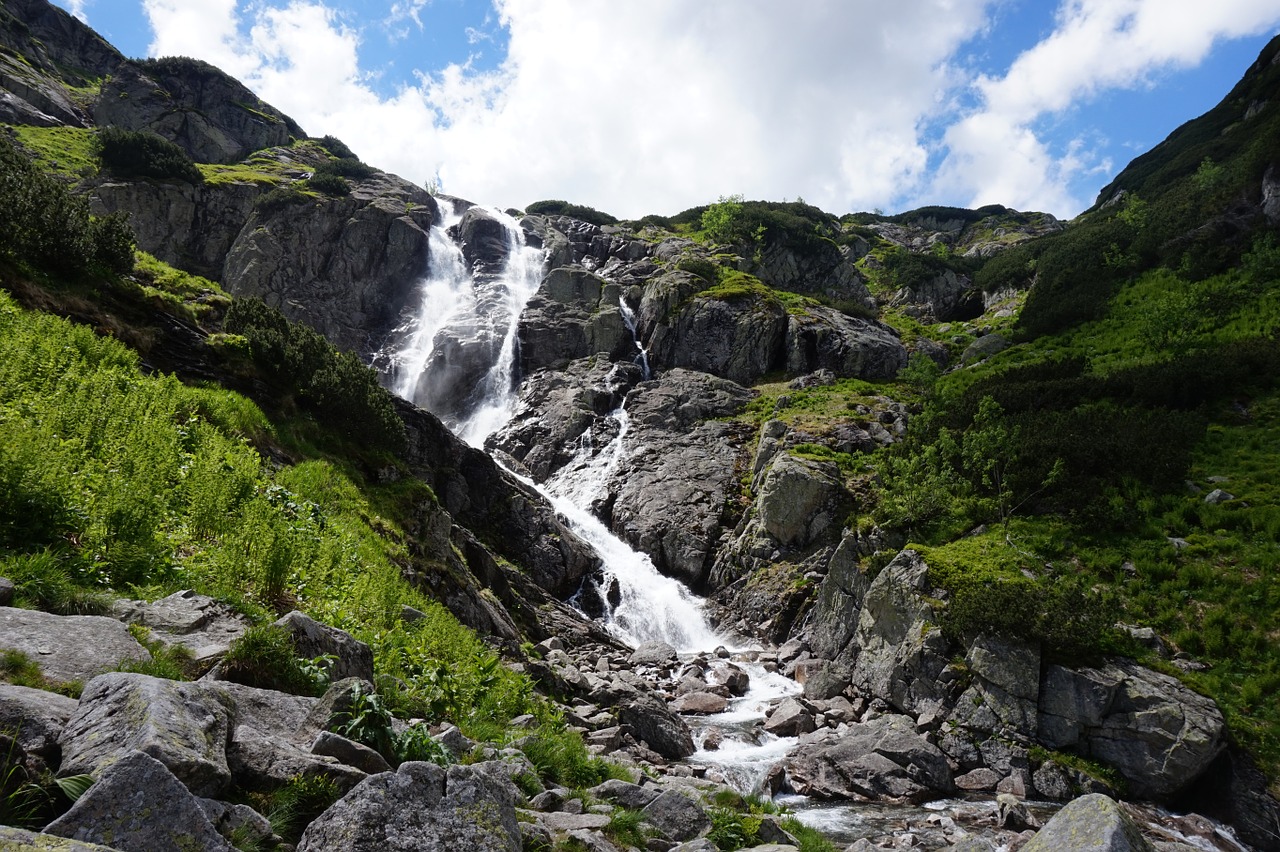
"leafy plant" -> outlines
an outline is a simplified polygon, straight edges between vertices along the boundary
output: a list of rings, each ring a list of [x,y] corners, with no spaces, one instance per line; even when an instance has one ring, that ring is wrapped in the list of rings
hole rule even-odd
[[[298,658],[292,637],[285,628],[274,625],[253,626],[232,642],[220,665],[222,674],[225,679],[255,687],[306,695],[317,695],[323,692],[328,682],[327,672],[321,672],[316,663]]]
[[[452,762],[451,756],[447,749],[431,736],[430,732],[425,724],[419,723],[410,725],[394,738],[393,750],[398,762],[417,761],[431,762],[444,766]]]
[[[271,824],[273,832],[289,842],[296,843],[307,826],[339,799],[341,794],[335,781],[323,775],[296,775],[278,789],[269,793],[257,794],[254,802],[258,810],[265,815]]]
[[[161,179],[175,179],[194,184],[203,183],[203,176],[188,154],[177,145],[152,132],[127,130],[113,125],[99,129],[97,137],[98,153],[103,169],[120,177],[141,177]]]

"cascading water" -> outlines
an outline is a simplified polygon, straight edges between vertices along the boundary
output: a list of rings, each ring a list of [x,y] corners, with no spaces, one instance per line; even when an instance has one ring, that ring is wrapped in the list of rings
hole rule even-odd
[[[448,231],[462,217],[456,217],[432,229],[431,265],[422,285],[418,314],[402,332],[403,345],[388,359],[392,365],[391,388],[406,398],[431,410],[433,400],[467,398],[473,402],[471,408],[446,421],[460,438],[477,447],[511,418],[517,400],[516,375],[519,316],[541,282],[543,252],[526,245],[520,224],[506,214],[490,209],[486,214],[505,225],[508,246],[502,271],[482,284],[476,280]],[[706,621],[699,600],[678,582],[659,573],[650,560],[618,539],[589,509],[623,456],[627,417],[621,409],[610,416],[617,422],[616,435],[598,453],[584,445],[576,459],[545,488],[526,479],[526,483],[543,493],[577,533],[597,550],[604,564],[601,585],[608,615],[606,623],[621,640],[633,643],[661,639],[684,651],[709,650],[722,642]],[[501,345],[486,347],[492,355],[474,391],[459,393],[439,386],[459,378],[447,356],[465,347],[437,351],[442,341],[460,338],[499,339]],[[646,379],[649,375],[647,357],[637,338],[638,359]],[[624,320],[635,336],[634,314],[620,301]]]

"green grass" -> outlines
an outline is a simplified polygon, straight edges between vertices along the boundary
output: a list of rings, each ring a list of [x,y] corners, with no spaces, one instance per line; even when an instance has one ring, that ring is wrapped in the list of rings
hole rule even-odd
[[[14,126],[4,125],[15,133],[19,141],[26,149],[34,154],[43,168],[50,172],[77,179],[94,175],[99,168],[94,146],[95,134],[91,129],[67,127],[38,127],[23,125]]]

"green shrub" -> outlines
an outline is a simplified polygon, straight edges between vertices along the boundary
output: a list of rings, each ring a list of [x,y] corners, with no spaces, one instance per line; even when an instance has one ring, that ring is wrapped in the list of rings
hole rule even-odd
[[[394,738],[393,750],[398,762],[419,761],[431,762],[444,766],[452,762],[452,756],[439,742],[432,737],[426,723],[411,724]]]
[[[560,215],[569,216],[599,226],[613,225],[618,223],[617,218],[588,206],[574,204],[561,200],[545,200],[532,203],[527,206],[525,212],[531,215]]]
[[[318,140],[321,146],[336,158],[347,160],[359,161],[359,159],[351,149],[343,142],[339,139],[331,135],[326,135]]]
[[[276,791],[254,795],[254,806],[270,821],[273,831],[287,842],[296,843],[307,826],[341,797],[341,792],[334,780],[322,775],[296,775]]]
[[[149,131],[132,131],[113,126],[100,128],[97,138],[98,154],[104,170],[119,177],[130,178],[136,177],[179,180],[194,184],[203,183],[203,176],[186,152],[177,145]]]
[[[348,705],[331,721],[331,729],[342,736],[373,749],[389,759],[395,759],[398,755],[396,738],[392,728],[392,716],[375,690],[371,692],[358,683],[351,691]]]
[[[327,673],[321,672],[297,656],[293,639],[285,628],[273,625],[260,625],[251,628],[232,642],[220,665],[222,677],[227,680],[259,688],[270,689],[302,695],[320,695],[328,684]]]
[[[356,159],[342,158],[341,159],[329,160],[316,167],[315,175],[332,175],[345,178],[364,179],[374,174],[377,170]]]
[[[335,173],[317,171],[306,181],[309,188],[327,195],[337,197],[348,195],[350,191],[350,187],[345,178]]]
[[[540,725],[533,734],[517,742],[517,746],[536,768],[544,781],[574,788],[596,786],[611,777],[615,771],[607,761],[591,755],[581,737],[577,733],[567,730],[562,723],[551,721]]]
[[[266,217],[277,213],[292,206],[311,203],[312,197],[302,191],[289,187],[278,187],[258,196],[254,203],[254,209],[260,217]]]

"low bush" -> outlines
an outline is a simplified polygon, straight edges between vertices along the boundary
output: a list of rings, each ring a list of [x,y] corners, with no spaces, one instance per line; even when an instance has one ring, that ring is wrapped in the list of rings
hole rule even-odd
[[[350,194],[350,187],[345,178],[335,173],[316,171],[307,181],[307,187],[328,196],[339,197]]]
[[[560,215],[569,216],[599,226],[614,225],[619,221],[616,217],[588,206],[574,204],[561,200],[545,200],[532,203],[526,207],[525,212],[531,215]]]
[[[285,628],[272,625],[259,625],[251,628],[232,642],[220,665],[222,678],[256,688],[270,689],[302,695],[320,695],[328,685],[327,670],[297,656],[293,640]]]
[[[136,178],[174,179],[194,184],[203,183],[203,176],[188,154],[177,145],[150,131],[132,131],[109,125],[99,130],[97,138],[98,155],[104,170],[119,177]]]

